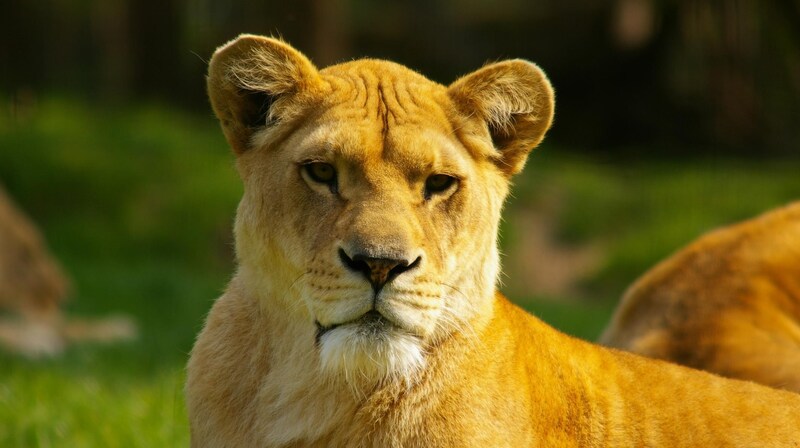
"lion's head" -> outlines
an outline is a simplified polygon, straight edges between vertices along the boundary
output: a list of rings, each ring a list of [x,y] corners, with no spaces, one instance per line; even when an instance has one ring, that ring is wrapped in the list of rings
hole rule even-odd
[[[395,63],[375,60],[357,60],[318,70],[306,57],[280,40],[244,35],[218,49],[210,64],[208,86],[212,105],[234,152],[245,189],[236,220],[236,244],[240,270],[267,313],[285,315],[290,325],[309,328],[309,345],[317,345],[323,373],[353,375],[375,380],[393,377],[409,379],[425,365],[426,351],[455,331],[467,331],[491,315],[492,299],[499,270],[496,237],[501,208],[508,191],[509,177],[521,170],[530,150],[541,141],[553,118],[553,93],[547,78],[536,65],[519,59],[490,64],[445,87]]]

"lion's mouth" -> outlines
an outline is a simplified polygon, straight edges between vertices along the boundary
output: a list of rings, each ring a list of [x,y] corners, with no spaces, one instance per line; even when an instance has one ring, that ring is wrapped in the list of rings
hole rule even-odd
[[[323,326],[319,321],[315,321],[317,331],[315,339],[318,345],[323,335],[335,329],[344,325],[356,325],[361,333],[368,335],[372,334],[376,335],[396,325],[382,315],[379,311],[372,309],[361,316],[353,320],[327,326]]]

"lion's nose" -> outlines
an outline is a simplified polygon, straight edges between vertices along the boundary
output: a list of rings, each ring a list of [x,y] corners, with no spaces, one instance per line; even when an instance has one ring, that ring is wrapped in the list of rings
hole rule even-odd
[[[354,271],[362,273],[371,284],[376,294],[382,289],[384,285],[390,282],[399,275],[412,269],[419,264],[421,257],[418,257],[414,260],[410,262],[404,259],[378,258],[370,257],[363,254],[354,254],[351,258],[343,249],[339,249],[339,256],[345,266]]]

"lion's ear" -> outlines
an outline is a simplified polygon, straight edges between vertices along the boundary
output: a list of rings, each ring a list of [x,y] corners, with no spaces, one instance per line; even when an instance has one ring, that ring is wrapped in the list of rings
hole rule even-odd
[[[509,176],[518,173],[523,167],[529,152],[540,143],[552,122],[554,111],[554,94],[551,85],[543,71],[535,64],[522,60],[510,60],[488,65],[459,79],[449,86],[449,94],[463,114],[477,116],[484,121],[493,144],[497,151],[496,160],[501,170]]]
[[[220,122],[226,137],[234,152],[241,154],[249,148],[251,138],[254,132],[288,116],[291,112],[288,107],[296,96],[311,89],[319,79],[316,68],[304,55],[280,40],[252,35],[241,35],[236,39],[218,48],[210,61],[207,83],[209,97],[214,111]]]

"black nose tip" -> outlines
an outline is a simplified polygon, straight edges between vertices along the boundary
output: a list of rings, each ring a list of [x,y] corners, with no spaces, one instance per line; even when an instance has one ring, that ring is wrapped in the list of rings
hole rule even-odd
[[[339,256],[345,266],[354,271],[362,273],[372,286],[375,293],[379,292],[385,284],[390,282],[399,275],[412,269],[419,264],[421,257],[417,257],[414,261],[410,262],[404,259],[378,258],[369,257],[362,254],[356,254],[351,257],[342,249],[339,249]]]

